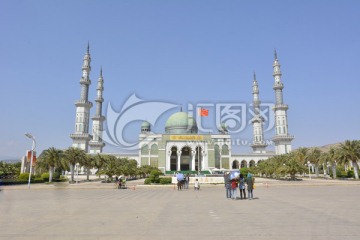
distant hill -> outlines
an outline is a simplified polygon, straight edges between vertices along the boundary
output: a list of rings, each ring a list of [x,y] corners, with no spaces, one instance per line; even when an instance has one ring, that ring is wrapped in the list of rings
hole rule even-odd
[[[329,151],[331,147],[338,148],[342,142],[340,143],[329,144],[319,147],[318,148],[323,152],[327,152]]]
[[[327,152],[329,151],[331,147],[338,148],[342,142],[337,143],[329,144],[321,146],[317,146],[316,148],[320,149],[321,152]],[[308,149],[312,149],[316,147],[308,147]]]
[[[2,162],[10,163],[14,163],[21,162],[21,159],[11,159],[5,158],[0,160]]]

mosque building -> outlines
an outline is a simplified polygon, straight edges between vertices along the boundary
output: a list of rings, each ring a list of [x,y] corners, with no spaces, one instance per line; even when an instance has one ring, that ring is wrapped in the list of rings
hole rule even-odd
[[[284,85],[281,80],[280,64],[275,50],[273,69],[275,100],[275,104],[273,108],[275,119],[275,135],[272,139],[275,146],[275,152],[266,150],[267,144],[264,138],[263,126],[265,121],[260,112],[261,103],[259,93],[259,86],[254,72],[252,92],[254,116],[251,120],[253,131],[252,152],[245,154],[232,154],[232,138],[225,124],[221,124],[217,134],[211,133],[199,133],[196,120],[190,113],[181,111],[173,114],[166,121],[164,133],[153,133],[149,121],[142,122],[139,136],[138,153],[134,154],[124,154],[120,153],[112,154],[118,157],[125,157],[136,160],[139,166],[150,165],[158,168],[164,173],[171,173],[175,171],[210,172],[225,169],[236,169],[254,166],[259,162],[273,156],[289,153],[292,149],[291,142],[295,138],[288,133],[287,111],[288,107],[283,101],[283,91]],[[92,134],[89,133],[90,117],[90,109],[93,104],[88,100],[89,87],[91,83],[90,77],[91,65],[91,59],[88,45],[87,50],[83,59],[82,76],[80,80],[81,90],[80,100],[76,101],[75,132],[69,136],[73,141],[72,147],[80,148],[91,154],[103,153],[104,144],[103,137],[103,125],[105,118],[102,114],[104,83],[101,69],[97,84],[96,110],[92,120]]]

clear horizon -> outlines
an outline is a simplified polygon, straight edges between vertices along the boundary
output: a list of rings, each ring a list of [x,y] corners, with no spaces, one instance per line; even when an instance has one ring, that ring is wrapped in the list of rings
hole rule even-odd
[[[104,79],[104,97],[103,112],[105,116],[109,103],[117,112],[132,94],[146,101],[158,101],[181,105],[185,111],[188,105],[230,103],[252,104],[252,74],[255,70],[260,91],[260,98],[263,103],[273,103],[275,98],[272,73],[273,53],[276,48],[281,66],[284,101],[288,106],[289,133],[294,136],[293,149],[300,147],[321,146],[359,138],[360,127],[358,121],[360,114],[355,105],[360,99],[358,92],[360,85],[358,70],[360,66],[360,31],[358,27],[360,2],[354,0],[342,1],[310,1],[292,2],[281,0],[273,2],[263,1],[252,2],[203,0],[197,1],[68,1],[37,1],[3,0],[0,4],[0,63],[2,93],[0,99],[3,113],[1,117],[0,160],[19,158],[31,147],[31,141],[23,135],[28,131],[36,137],[38,154],[50,147],[65,149],[72,145],[69,135],[74,132],[75,118],[74,102],[80,98],[80,83],[82,61],[88,41],[90,43],[91,65],[89,98],[94,104],[90,116],[95,114],[96,83],[102,66]],[[175,108],[168,111],[158,120],[153,128],[156,133],[164,133],[165,120],[180,108]],[[133,122],[124,132],[129,139],[138,139],[141,122]],[[234,135],[234,139],[252,140],[252,128],[249,124],[242,132]],[[203,124],[215,130],[214,115],[215,108],[209,107],[209,115]],[[233,154],[251,152],[251,147],[233,148]],[[127,152],[119,149],[106,146],[104,152]],[[273,130],[265,133],[265,139],[270,139],[274,134]]]

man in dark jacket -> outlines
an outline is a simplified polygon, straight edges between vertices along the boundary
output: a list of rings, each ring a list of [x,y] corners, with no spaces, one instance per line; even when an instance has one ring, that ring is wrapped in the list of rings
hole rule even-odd
[[[231,181],[229,172],[226,172],[224,175],[224,180],[226,192],[226,195],[227,199],[231,199]]]

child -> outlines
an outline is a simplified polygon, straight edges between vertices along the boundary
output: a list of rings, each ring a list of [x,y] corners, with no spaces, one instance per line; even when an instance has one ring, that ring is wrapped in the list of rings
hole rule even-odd
[[[194,190],[199,190],[200,189],[200,185],[198,179],[196,179],[194,187]]]

